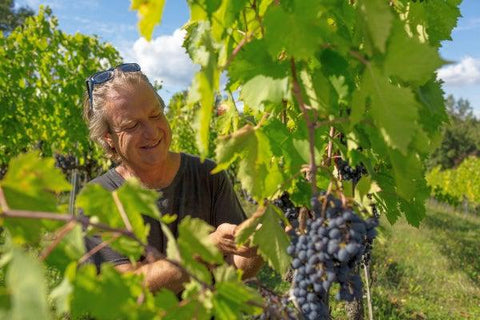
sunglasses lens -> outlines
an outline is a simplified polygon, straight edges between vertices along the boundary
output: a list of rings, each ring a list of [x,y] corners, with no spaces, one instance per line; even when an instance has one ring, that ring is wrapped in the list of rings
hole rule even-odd
[[[94,75],[92,79],[95,84],[100,84],[105,82],[112,78],[112,72],[110,71],[103,71],[105,72],[101,72],[95,75]]]
[[[127,63],[125,64],[119,65],[117,68],[123,72],[134,72],[139,71],[141,70],[140,66],[136,63]]]

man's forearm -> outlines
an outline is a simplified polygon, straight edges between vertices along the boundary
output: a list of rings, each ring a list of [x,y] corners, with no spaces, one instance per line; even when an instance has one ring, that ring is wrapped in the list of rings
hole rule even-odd
[[[165,288],[177,293],[183,290],[183,284],[188,281],[188,276],[182,270],[165,260],[161,259],[151,263],[141,265],[136,268],[130,264],[120,265],[115,268],[121,272],[131,271],[136,274],[143,274],[144,276],[147,287],[153,292],[160,290],[161,288]]]

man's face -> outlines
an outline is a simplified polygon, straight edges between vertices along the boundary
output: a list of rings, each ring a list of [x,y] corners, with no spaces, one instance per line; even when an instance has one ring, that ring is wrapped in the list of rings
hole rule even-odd
[[[149,169],[166,163],[172,135],[169,125],[161,109],[161,106],[152,88],[146,82],[133,86],[121,90],[111,98],[106,107],[106,114],[111,130],[105,137],[110,146],[114,148],[121,158],[123,163],[132,168],[145,169]]]

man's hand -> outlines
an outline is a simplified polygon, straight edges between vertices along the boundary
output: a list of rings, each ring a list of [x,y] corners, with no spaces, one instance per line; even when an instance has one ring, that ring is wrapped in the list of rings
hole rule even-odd
[[[243,246],[238,247],[235,242],[235,233],[237,226],[233,224],[225,223],[219,225],[215,231],[209,235],[211,240],[224,255],[228,255],[232,254],[247,257],[255,255],[256,249]]]

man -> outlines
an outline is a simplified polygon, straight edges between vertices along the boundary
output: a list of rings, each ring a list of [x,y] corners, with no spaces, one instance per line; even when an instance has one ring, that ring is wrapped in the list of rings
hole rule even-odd
[[[245,215],[225,173],[209,174],[216,165],[211,161],[202,162],[196,157],[181,153],[176,153],[169,150],[172,137],[171,130],[163,112],[165,105],[137,64],[123,64],[112,69],[96,73],[87,80],[87,88],[88,98],[85,102],[84,113],[90,132],[90,137],[104,148],[107,155],[119,165],[91,182],[100,184],[110,191],[117,189],[130,177],[135,177],[147,188],[157,190],[162,194],[159,203],[160,212],[175,214],[179,217],[170,227],[176,237],[178,221],[187,215],[202,219],[217,228],[209,237],[224,255],[227,261],[244,271],[245,278],[255,275],[263,262],[255,253],[255,249],[237,248],[234,239],[236,226],[245,219]],[[162,259],[149,263],[139,263],[135,267],[124,257],[107,247],[100,251],[92,257],[97,266],[104,262],[111,262],[122,272],[132,272],[144,274],[148,286],[153,291],[163,288],[167,288],[177,292],[181,291],[188,276],[180,269]],[[159,222],[144,215],[145,223],[150,224],[149,244],[165,253],[166,239],[161,230]],[[87,238],[86,245],[89,250],[102,242],[97,238]]]

